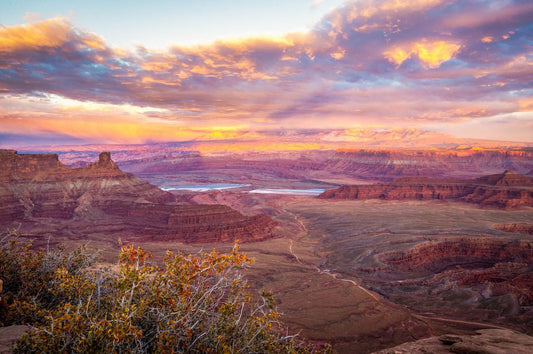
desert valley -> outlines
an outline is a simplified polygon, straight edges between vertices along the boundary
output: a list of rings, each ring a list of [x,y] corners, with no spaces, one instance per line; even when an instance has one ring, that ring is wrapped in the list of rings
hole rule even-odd
[[[3,1],[0,5],[0,353],[352,353],[533,353],[533,2],[529,0],[302,0],[280,1],[91,0]]]
[[[174,151],[114,161],[115,151],[99,153],[95,161],[87,161],[85,149],[56,154],[25,154],[2,149],[1,200],[0,218],[4,231],[15,227],[24,237],[35,239],[35,246],[50,247],[62,244],[71,249],[86,242],[90,250],[101,250],[101,262],[114,263],[120,240],[140,245],[149,250],[160,260],[166,250],[193,252],[204,249],[229,250],[237,239],[245,253],[257,260],[245,274],[254,292],[266,289],[272,291],[288,328],[306,340],[317,343],[329,342],[338,353],[371,352],[430,337],[452,334],[470,336],[481,330],[488,330],[488,338],[513,331],[533,335],[533,235],[533,152],[526,147],[507,151],[471,149],[457,150],[341,150],[283,152],[273,158],[271,154],[205,154]],[[521,351],[530,348],[531,341],[526,337],[514,340]]]

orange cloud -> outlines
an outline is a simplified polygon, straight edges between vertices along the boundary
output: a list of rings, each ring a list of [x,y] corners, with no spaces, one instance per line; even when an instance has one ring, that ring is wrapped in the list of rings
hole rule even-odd
[[[370,18],[384,12],[389,12],[407,11],[411,12],[420,11],[429,8],[434,7],[439,4],[443,3],[443,0],[396,0],[374,1],[358,1],[356,5],[351,10],[348,16],[348,21],[351,22],[358,18]]]
[[[111,48],[97,35],[72,26],[67,20],[58,18],[25,25],[0,28],[0,114],[0,135],[19,124],[21,134],[31,129],[83,136],[89,139],[112,139],[128,141],[189,139],[204,135],[207,139],[231,139],[241,134],[209,127],[250,126],[254,128],[344,128],[354,126],[421,124],[485,118],[529,109],[531,72],[528,30],[531,22],[527,12],[533,8],[524,2],[503,2],[489,6],[487,2],[463,2],[456,0],[362,0],[348,3],[326,15],[311,31],[272,38],[262,37],[227,40],[196,46],[176,46],[157,51],[140,46],[133,50]],[[501,42],[504,33],[506,46],[483,44]],[[410,59],[419,65],[407,65]]]
[[[343,50],[339,50],[339,51],[334,52],[330,54],[331,57],[337,60],[343,59],[347,51]]]
[[[462,46],[453,42],[441,40],[430,42],[425,39],[419,42],[410,43],[402,46],[395,46],[383,52],[383,55],[390,61],[394,63],[398,66],[411,57],[411,56],[416,55],[425,67],[434,68],[438,68],[442,63],[451,59],[455,56],[461,47]]]
[[[82,114],[77,113],[70,116],[57,116],[53,117],[48,114],[24,114],[24,119],[7,119],[0,115],[0,129],[5,132],[26,134],[30,132],[37,135],[41,132],[54,133],[60,135],[73,136],[91,141],[96,141],[111,143],[138,143],[153,140],[164,141],[191,140],[201,135],[196,131],[177,126],[171,122],[146,121],[138,117],[127,117],[123,115],[97,114]]]
[[[107,48],[104,41],[101,37],[85,32],[80,35],[72,31],[72,24],[65,18],[59,17],[28,24],[0,28],[0,51],[6,52],[20,50],[28,50],[46,47],[60,47],[77,36],[79,49],[88,47],[97,50],[103,50]]]
[[[70,25],[64,18],[55,18],[42,21],[37,23],[0,28],[0,51],[6,51],[26,49],[30,49],[38,47],[56,47],[60,46],[69,40],[70,32]]]
[[[443,2],[443,0],[387,0],[382,3],[379,10],[386,11],[396,11],[400,10],[419,11],[424,9],[433,7]]]

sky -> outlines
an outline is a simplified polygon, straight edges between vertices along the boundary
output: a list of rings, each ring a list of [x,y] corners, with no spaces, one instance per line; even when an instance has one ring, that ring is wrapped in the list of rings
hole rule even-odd
[[[318,0],[277,1],[227,0],[183,1],[33,1],[2,0],[0,9],[0,147],[68,143],[136,143],[191,140],[207,136],[225,139],[251,135],[253,131],[287,130],[304,131],[308,129],[345,132],[335,138],[356,142],[361,130],[379,131],[405,129],[446,133],[457,137],[524,142],[533,142],[533,4],[530,0],[466,1],[442,0],[364,0],[352,1]]]

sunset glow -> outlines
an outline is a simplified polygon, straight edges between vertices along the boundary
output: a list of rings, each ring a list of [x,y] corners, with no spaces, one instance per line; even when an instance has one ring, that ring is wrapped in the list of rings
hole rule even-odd
[[[118,48],[88,23],[80,24],[70,17],[55,17],[0,27],[0,147],[30,145],[44,142],[55,143],[57,138],[87,143],[138,143],[158,141],[260,139],[263,135],[253,132],[282,130],[317,129],[326,132],[313,146],[341,139],[355,142],[356,129],[413,129],[470,138],[523,142],[533,142],[533,4],[529,1],[391,1],[347,1],[343,6],[328,10],[310,29],[273,36],[261,35],[219,39],[201,44],[185,45],[177,42],[164,48],[153,49],[152,43],[142,43],[133,48]],[[328,2],[309,1],[308,6],[325,6]],[[329,130],[345,131],[344,135],[330,135]]]

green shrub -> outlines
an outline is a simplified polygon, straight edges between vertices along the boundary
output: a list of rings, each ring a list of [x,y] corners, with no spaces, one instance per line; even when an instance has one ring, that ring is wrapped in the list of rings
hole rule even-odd
[[[4,281],[4,295],[10,299],[2,320],[4,324],[23,323],[34,326],[20,339],[13,351],[17,353],[87,353],[102,352],[125,353],[207,353],[308,353],[316,350],[285,334],[271,294],[264,292],[258,301],[253,299],[240,271],[252,261],[235,246],[229,254],[222,254],[215,251],[201,254],[166,253],[162,267],[149,263],[151,255],[143,249],[129,245],[121,248],[117,267],[101,268],[93,266],[94,258],[84,247],[69,253],[62,250],[31,252],[31,245],[18,242],[15,237],[6,237],[0,241],[0,276]],[[319,349],[325,353],[331,350],[327,347]]]

